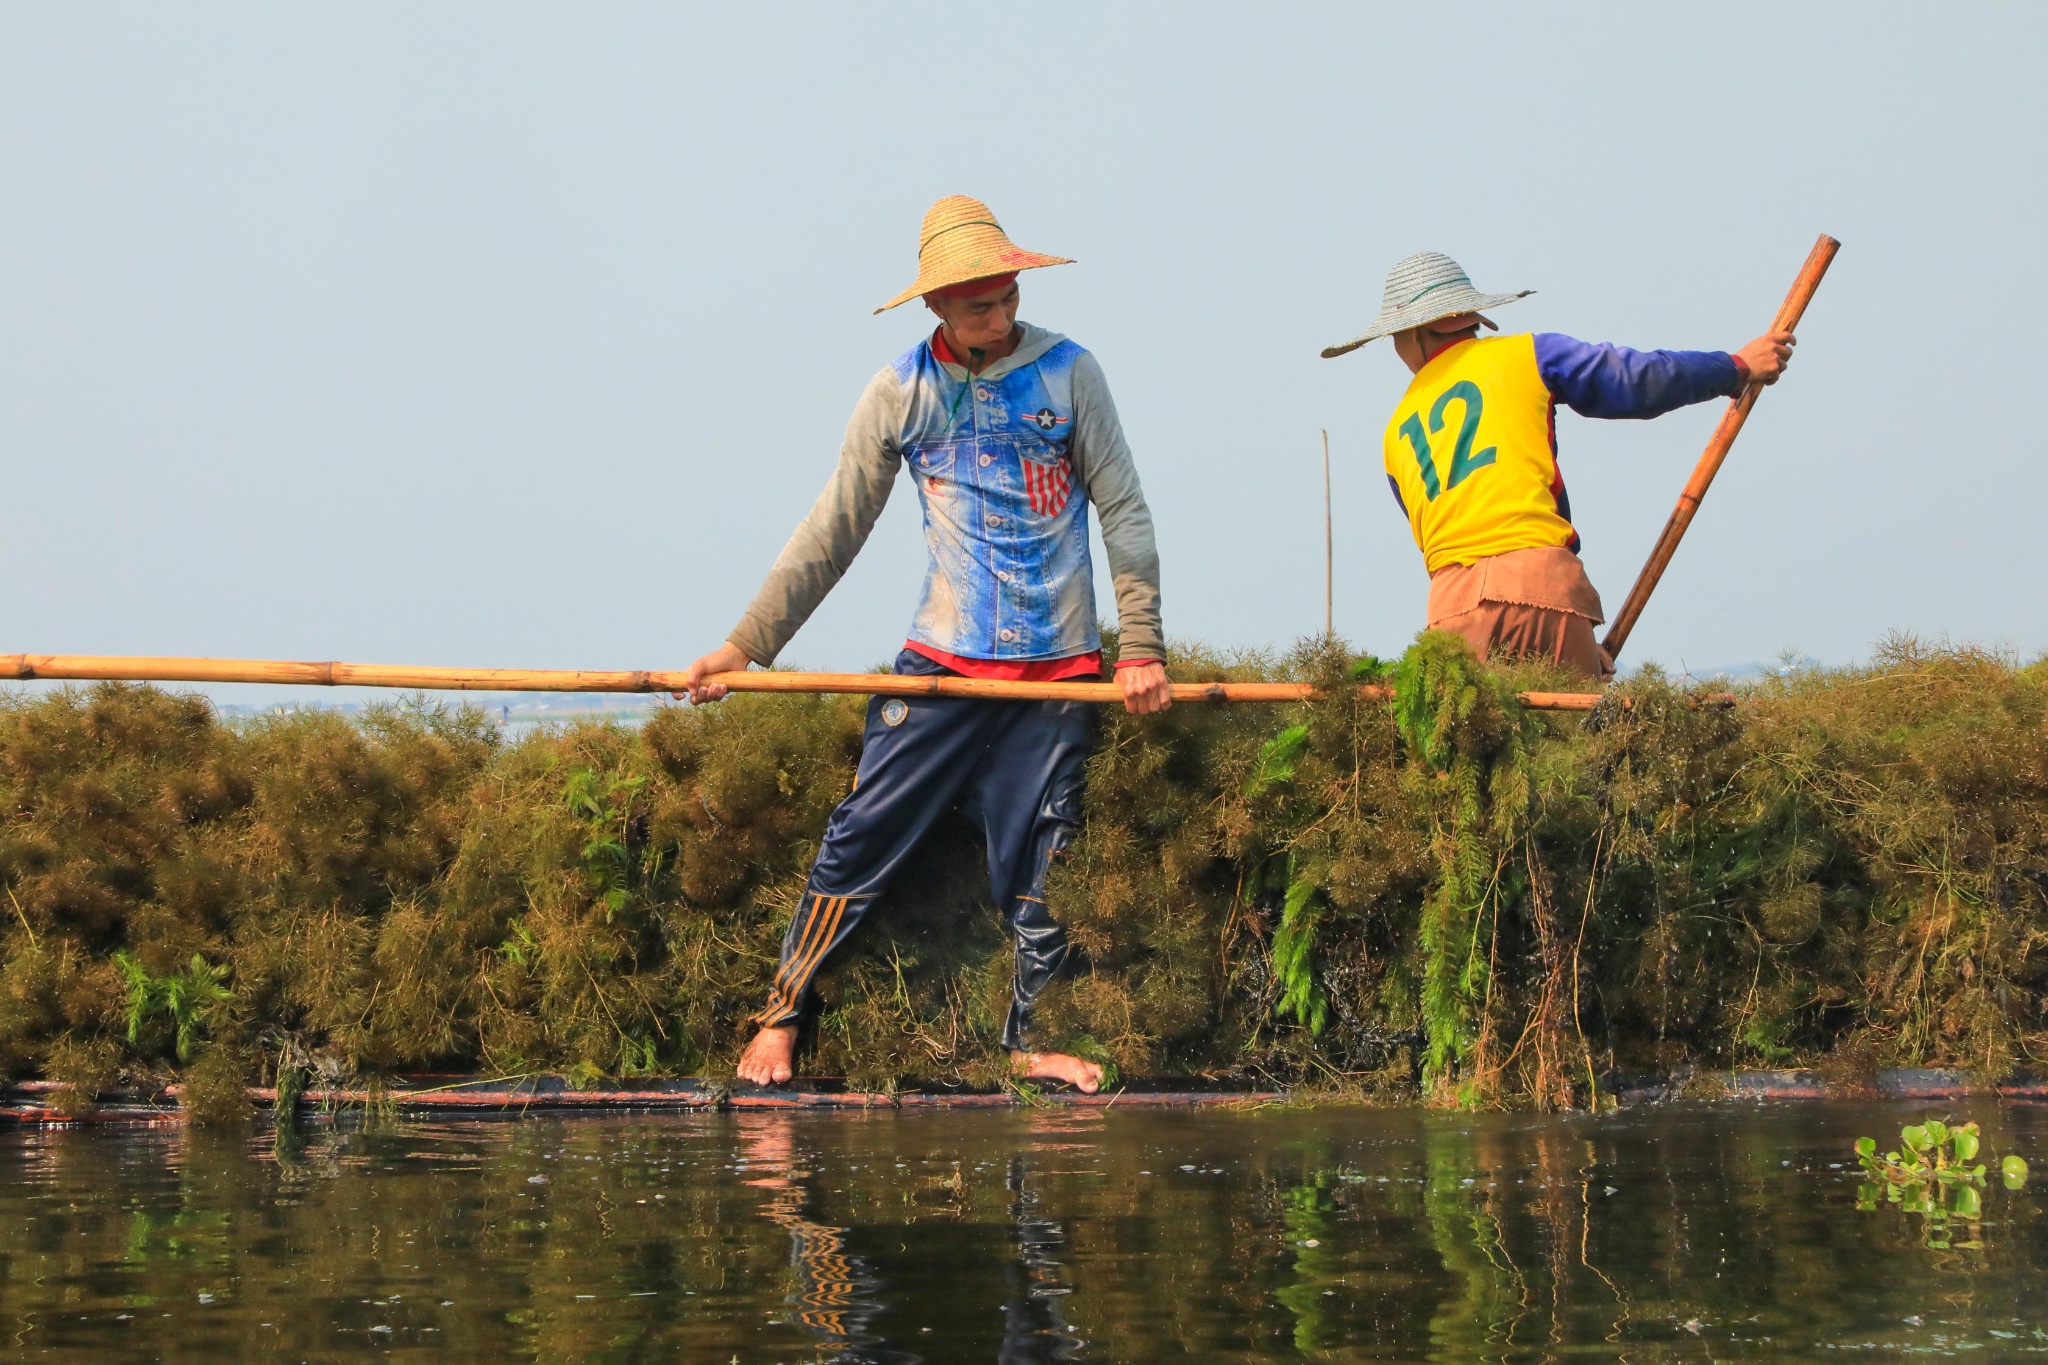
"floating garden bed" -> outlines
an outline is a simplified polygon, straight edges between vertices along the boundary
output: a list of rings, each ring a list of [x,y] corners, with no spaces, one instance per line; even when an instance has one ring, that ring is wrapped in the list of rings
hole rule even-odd
[[[1893,642],[1866,668],[1800,671],[1737,688],[1694,688],[1646,670],[1591,715],[1527,711],[1512,694],[1561,684],[1535,671],[1486,671],[1448,637],[1426,636],[1396,665],[1315,648],[1281,659],[1179,658],[1180,679],[1390,680],[1393,704],[1330,685],[1326,700],[1298,706],[1185,706],[1145,721],[1106,711],[1082,837],[1053,876],[1052,897],[1081,951],[1040,1012],[1040,1035],[1170,1091],[1177,1077],[1277,1090],[1567,1107],[1596,1103],[1613,1076],[1812,1066],[1830,1075],[1947,1067],[1983,1086],[2019,1075],[2041,1053],[2048,898],[2048,673],[1994,655]],[[18,691],[0,704],[0,1065],[18,1079],[67,1082],[66,1095],[172,1086],[202,1115],[245,1108],[249,1087],[368,1092],[409,1071],[561,1076],[579,1094],[689,1076],[719,1086],[774,969],[776,948],[826,816],[851,782],[864,703],[853,697],[743,697],[702,709],[666,707],[642,727],[580,724],[505,742],[479,712],[417,700],[354,718],[309,710],[226,724],[203,699],[145,686]],[[803,1065],[859,1094],[895,1095],[913,1080],[994,1091],[1010,960],[966,821],[939,833],[825,985]]]

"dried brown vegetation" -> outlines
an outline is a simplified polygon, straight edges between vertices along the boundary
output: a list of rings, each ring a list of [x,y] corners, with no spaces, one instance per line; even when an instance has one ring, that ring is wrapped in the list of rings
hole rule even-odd
[[[1110,716],[1091,767],[1087,829],[1053,879],[1053,899],[1083,952],[1043,1005],[1042,1036],[1139,1074],[1224,1073],[1428,1093],[1440,1102],[1582,1104],[1607,1071],[1824,1060],[1956,1064],[1996,1075],[2031,1062],[2043,1041],[2048,873],[2048,668],[1896,641],[1865,669],[1804,671],[1747,687],[1732,710],[1648,671],[1591,718],[1523,712],[1511,691],[1556,680],[1482,669],[1448,637],[1425,636],[1395,669],[1399,707],[1334,698],[1301,708],[1183,706],[1155,719]],[[94,1087],[188,1072],[196,1111],[221,1113],[238,1084],[292,1068],[335,1076],[416,1070],[563,1071],[581,1077],[724,1073],[773,971],[776,947],[827,814],[848,787],[860,740],[859,698],[742,697],[703,711],[667,707],[641,729],[580,725],[504,744],[476,712],[412,702],[352,720],[314,711],[222,724],[203,700],[139,686],[18,693],[0,703],[0,1067]],[[941,832],[826,983],[809,1068],[882,1089],[914,1080],[993,1083],[1010,960],[966,823]],[[1284,660],[1183,657],[1177,676],[1343,679],[1388,668],[1307,647]]]

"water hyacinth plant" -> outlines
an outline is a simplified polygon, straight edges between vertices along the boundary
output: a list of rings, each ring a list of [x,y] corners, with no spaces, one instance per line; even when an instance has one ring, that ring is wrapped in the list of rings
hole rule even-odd
[[[1858,1207],[1875,1210],[1880,1197],[1923,1219],[1923,1242],[1932,1249],[1979,1248],[1983,1244],[1974,1224],[1982,1215],[1982,1195],[1987,1173],[1987,1164],[1977,1160],[1981,1147],[1978,1124],[1971,1122],[1953,1127],[1938,1120],[1902,1127],[1899,1148],[1879,1154],[1876,1140],[1868,1136],[1857,1139],[1854,1150],[1868,1178],[1859,1190]],[[2009,1191],[2023,1188],[2028,1172],[2025,1160],[2010,1154],[2000,1161],[2001,1178]],[[1956,1223],[1968,1224],[1964,1236],[1957,1236]]]
[[[1975,1160],[1980,1150],[1979,1126],[1973,1121],[1953,1128],[1936,1119],[1920,1125],[1907,1125],[1901,1129],[1900,1147],[1878,1156],[1875,1138],[1860,1137],[1854,1147],[1861,1165],[1872,1177],[1892,1185],[1983,1183],[1987,1167]]]

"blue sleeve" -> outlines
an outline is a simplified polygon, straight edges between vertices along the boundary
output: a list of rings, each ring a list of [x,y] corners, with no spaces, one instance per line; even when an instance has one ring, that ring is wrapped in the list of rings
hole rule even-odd
[[[1739,389],[1738,371],[1732,357],[1724,352],[1675,351],[1663,350],[1644,352],[1607,344],[1590,344],[1561,334],[1535,334],[1534,343],[1539,373],[1553,397],[1581,415],[1594,418],[1650,418],[1716,397],[1733,397]]]
[[[1402,496],[1398,483],[1392,475],[1388,475],[1387,479],[1394,498],[1404,518],[1407,516],[1405,500]]]

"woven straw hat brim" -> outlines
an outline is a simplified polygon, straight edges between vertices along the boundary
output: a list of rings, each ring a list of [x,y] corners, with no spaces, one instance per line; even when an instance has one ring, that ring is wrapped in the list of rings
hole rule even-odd
[[[1459,314],[1481,312],[1520,300],[1537,291],[1531,290],[1500,294],[1482,294],[1466,286],[1435,292],[1400,309],[1383,311],[1368,330],[1350,340],[1324,348],[1320,353],[1323,358],[1335,358],[1358,348],[1376,339]]]
[[[1005,242],[1005,250],[992,256],[1000,263],[990,266],[983,257],[955,267],[924,270],[916,283],[874,311],[877,315],[935,290],[984,278],[999,276],[1030,269],[1074,263],[1072,259],[1024,251]]]
[[[1072,263],[1070,259],[1022,250],[1010,240],[986,204],[969,196],[955,195],[938,200],[925,214],[919,240],[917,281],[874,312],[881,313],[936,290],[1029,269]]]

